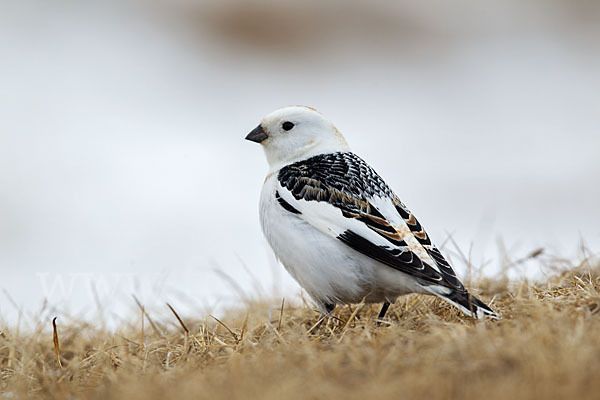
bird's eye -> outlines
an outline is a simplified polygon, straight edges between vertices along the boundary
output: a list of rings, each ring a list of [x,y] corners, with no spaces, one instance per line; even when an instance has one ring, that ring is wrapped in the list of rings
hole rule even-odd
[[[282,124],[282,128],[286,131],[290,131],[294,126],[295,125],[291,122],[287,121]]]

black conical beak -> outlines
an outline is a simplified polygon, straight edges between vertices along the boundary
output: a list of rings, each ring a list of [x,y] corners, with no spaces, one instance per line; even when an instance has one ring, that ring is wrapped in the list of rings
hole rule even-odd
[[[259,125],[249,133],[245,138],[247,140],[254,141],[252,142],[260,143],[266,139],[268,138],[268,136],[262,126],[263,125]]]

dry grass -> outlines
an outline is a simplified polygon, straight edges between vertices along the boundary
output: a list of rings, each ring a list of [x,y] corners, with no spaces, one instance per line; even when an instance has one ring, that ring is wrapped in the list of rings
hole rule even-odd
[[[56,337],[48,327],[28,334],[19,334],[9,327],[0,334],[0,399],[24,398],[89,399],[250,399],[333,399],[464,398],[506,399],[537,398],[552,399],[600,397],[600,269],[562,273],[542,284],[479,281],[483,299],[490,300],[503,317],[501,321],[473,321],[432,297],[408,296],[390,308],[388,325],[376,326],[377,306],[338,307],[335,317],[312,329],[318,317],[310,308],[259,304],[252,305],[247,313],[231,313],[220,321],[210,318],[200,321],[180,320],[173,309],[172,321],[155,321],[146,313],[144,328],[139,320],[113,334],[85,324],[62,326],[58,320]],[[59,352],[60,364],[54,352]]]

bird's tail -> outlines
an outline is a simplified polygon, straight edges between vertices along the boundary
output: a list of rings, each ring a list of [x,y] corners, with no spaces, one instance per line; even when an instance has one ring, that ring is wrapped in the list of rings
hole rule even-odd
[[[500,315],[493,311],[491,308],[476,297],[469,294],[466,290],[462,292],[437,287],[430,287],[429,291],[433,294],[441,298],[454,306],[466,314],[476,319],[487,317],[495,319],[501,319]]]

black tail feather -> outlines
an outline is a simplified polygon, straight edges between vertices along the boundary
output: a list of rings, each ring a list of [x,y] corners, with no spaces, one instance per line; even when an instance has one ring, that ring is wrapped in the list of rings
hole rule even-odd
[[[474,318],[483,318],[481,317],[486,316],[497,319],[501,317],[496,313],[491,308],[476,297],[471,295],[467,292],[451,291],[453,292],[439,296],[456,306],[464,312]]]

